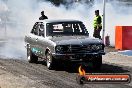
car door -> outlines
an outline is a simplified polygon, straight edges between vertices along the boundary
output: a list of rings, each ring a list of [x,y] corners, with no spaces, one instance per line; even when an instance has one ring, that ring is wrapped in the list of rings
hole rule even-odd
[[[33,27],[30,34],[27,36],[25,37],[27,37],[26,40],[27,38],[29,45],[30,43],[30,47],[32,51],[36,56],[39,51],[37,48],[38,45],[37,44],[39,32],[39,22],[36,22]]]
[[[53,49],[54,45],[53,47],[53,42],[46,37],[46,24],[45,26],[43,22],[40,22],[39,25],[39,37],[37,41],[38,41],[38,46],[37,47],[39,51],[38,55],[43,58],[45,58],[45,52],[47,48],[50,49],[48,48],[52,49],[53,51],[54,47]],[[51,47],[52,47],[53,48],[51,48]]]
[[[37,55],[40,57],[44,57],[45,53],[45,49],[46,51],[45,46],[45,30],[43,22],[39,22],[38,25],[39,25],[38,28],[38,38],[36,39],[37,45],[38,46],[36,46],[38,51]]]

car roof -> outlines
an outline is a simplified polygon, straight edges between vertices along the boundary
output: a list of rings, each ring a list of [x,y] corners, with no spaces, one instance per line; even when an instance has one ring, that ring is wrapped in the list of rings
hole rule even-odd
[[[53,23],[57,23],[66,22],[82,22],[78,20],[66,19],[56,19],[54,20],[50,19],[46,19],[44,20],[39,20],[38,22]]]

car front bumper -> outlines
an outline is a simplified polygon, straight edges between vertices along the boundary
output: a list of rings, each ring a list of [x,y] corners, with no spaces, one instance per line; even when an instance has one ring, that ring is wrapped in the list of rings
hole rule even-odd
[[[95,53],[96,52],[92,53],[78,53],[72,54],[74,53],[70,54],[64,54],[52,53],[52,54],[55,59],[62,60],[75,61],[81,61],[90,60],[94,58],[95,60],[95,57],[102,56],[100,55],[105,55],[105,52],[99,52]]]

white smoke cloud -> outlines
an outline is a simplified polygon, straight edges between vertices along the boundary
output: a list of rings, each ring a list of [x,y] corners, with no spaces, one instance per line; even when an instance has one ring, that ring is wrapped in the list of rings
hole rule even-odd
[[[8,8],[5,3],[2,2],[4,1],[0,1],[0,12],[3,12],[8,11]]]
[[[9,24],[7,20],[7,39],[9,40],[2,48],[1,54],[6,56],[9,57],[17,57],[26,56],[26,50],[24,46],[24,42],[23,37],[24,39],[25,34],[29,33],[31,29],[33,24],[37,21],[40,16],[40,12],[43,10],[45,11],[45,15],[47,15],[49,19],[75,19],[83,21],[87,28],[91,38],[93,34],[93,25],[94,11],[97,9],[101,10],[100,11],[100,15],[103,15],[103,0],[96,0],[93,6],[91,6],[83,2],[79,2],[69,5],[71,6],[67,9],[64,5],[60,5],[59,7],[54,6],[52,3],[46,1],[42,2],[38,2],[38,0],[7,0],[6,4],[2,1],[4,0],[0,0],[1,1],[3,6],[7,8],[8,12]],[[132,6],[120,5],[119,5],[117,1],[108,1],[110,2],[106,2],[106,30],[105,34],[110,36],[110,39],[111,45],[114,45],[115,26],[118,25],[132,25],[131,22],[132,18],[131,13]],[[21,40],[17,40],[20,38],[21,38]],[[1,14],[1,10],[0,11]]]

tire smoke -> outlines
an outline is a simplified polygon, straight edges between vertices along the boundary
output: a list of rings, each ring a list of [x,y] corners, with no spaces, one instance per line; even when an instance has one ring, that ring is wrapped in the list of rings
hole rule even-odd
[[[3,43],[0,42],[0,55],[7,57],[15,58],[19,58],[22,57],[26,59],[26,50],[24,46],[24,36],[31,31],[33,24],[37,21],[40,16],[40,12],[43,10],[45,11],[45,15],[48,16],[49,19],[75,19],[83,21],[87,28],[91,38],[93,34],[93,25],[94,11],[97,9],[101,10],[100,11],[100,15],[104,14],[103,13],[103,0],[95,0],[95,2],[94,3],[90,3],[88,4],[83,1],[84,2],[80,2],[70,3],[72,4],[68,5],[69,7],[62,5],[61,5],[57,7],[55,6],[50,2],[43,0],[0,0],[0,26],[1,30],[0,35],[0,41],[6,41]],[[125,26],[131,25],[132,15],[131,16],[132,13],[131,8],[132,10],[132,5],[125,4],[127,3],[113,0],[107,0],[106,5],[106,26],[105,31],[106,29],[105,35],[107,35],[107,33],[110,37],[110,43],[113,47],[115,44],[115,26],[118,25],[127,25]],[[5,34],[5,30],[6,28],[6,32]]]

